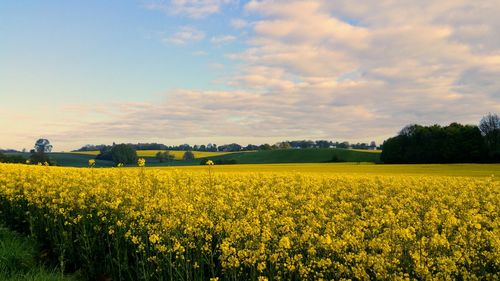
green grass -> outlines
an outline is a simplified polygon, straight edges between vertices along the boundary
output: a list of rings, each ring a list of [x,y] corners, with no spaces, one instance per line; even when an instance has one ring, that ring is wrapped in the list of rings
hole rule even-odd
[[[96,158],[92,155],[79,154],[71,153],[61,153],[57,152],[55,153],[50,153],[48,154],[51,159],[55,161],[58,166],[84,167],[88,167],[88,160]],[[96,160],[96,167],[111,167],[115,164],[110,161]],[[11,155],[14,154],[21,155],[26,158],[30,157],[30,153],[10,153]]]
[[[285,150],[276,150],[260,151],[248,153],[236,153],[212,157],[206,157],[212,160],[225,159],[235,159],[238,164],[261,164],[284,163],[319,163],[330,162],[335,157],[342,162],[367,162],[376,163],[380,162],[380,153],[343,149],[289,149]],[[199,164],[200,160],[188,161],[173,163],[180,165],[188,165]]]
[[[186,151],[172,150],[137,150],[137,153],[138,157],[155,157],[158,152],[168,152],[176,158],[174,159],[181,160],[185,152]],[[196,151],[192,151],[194,155],[195,158],[199,158],[210,157],[231,154],[235,152],[214,152]],[[86,151],[82,152],[69,152],[65,154],[85,155],[88,155],[95,156],[99,154],[101,152],[97,151]]]
[[[222,155],[218,155],[186,161],[173,161],[169,163],[160,163],[153,157],[145,157],[147,161],[147,166],[184,166],[199,165],[202,159],[209,159],[215,161],[221,159],[235,159],[238,164],[265,164],[288,163],[321,163],[330,162],[334,156],[342,162],[365,162],[376,163],[380,162],[380,153],[373,152],[342,149],[288,149],[286,150],[272,150],[264,151],[242,152],[231,153]]]
[[[330,162],[334,156],[339,160],[343,162],[367,162],[376,163],[380,162],[380,152],[340,149],[289,149],[285,150],[254,151],[244,152],[194,152],[197,159],[187,161],[181,160],[177,160],[182,157],[183,152],[177,151],[170,152],[176,156],[176,160],[167,163],[166,162],[160,163],[154,156],[157,151],[138,151],[139,157],[145,157],[147,161],[147,166],[175,166],[198,165],[202,159],[209,159],[213,160],[224,159],[235,159],[238,164],[261,164],[284,163],[319,163]],[[93,152],[79,153],[69,152],[71,153],[49,153],[51,159],[55,160],[58,166],[87,167],[89,159],[94,159],[95,155]],[[96,167],[110,167],[114,165],[111,161],[96,160]],[[27,158],[29,157],[29,153],[20,154]]]
[[[0,225],[0,280],[5,281],[60,281],[83,280],[75,275],[73,276],[64,275],[55,269],[51,270],[43,266],[37,261],[38,251],[37,252],[38,246],[34,240],[28,237],[25,237]]]
[[[321,163],[330,162],[335,157],[342,162],[359,162],[380,163],[380,152],[364,151],[344,149],[288,149],[286,150],[275,150],[248,152],[226,154],[209,157],[204,157],[204,159],[210,159],[215,161],[221,159],[235,159],[238,164],[267,164],[290,163]],[[180,166],[199,165],[202,159],[198,159],[187,161],[174,161],[167,164],[165,163],[159,163],[155,158],[147,158],[147,166]]]

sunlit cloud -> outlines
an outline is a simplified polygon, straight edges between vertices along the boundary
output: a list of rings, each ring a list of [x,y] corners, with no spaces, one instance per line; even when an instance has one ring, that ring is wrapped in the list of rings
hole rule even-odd
[[[233,42],[234,41],[238,38],[237,37],[230,35],[225,35],[221,36],[215,36],[210,39],[211,43],[215,44],[216,45],[221,45]]]
[[[260,16],[252,25],[248,48],[241,52],[229,54],[229,58],[242,63],[238,69],[228,77],[227,83],[238,90],[222,91],[201,91],[183,90],[167,94],[165,103],[144,104],[139,108],[124,104],[120,118],[89,126],[83,131],[95,130],[97,135],[105,136],[111,134],[154,136],[178,139],[188,136],[209,138],[213,136],[242,137],[246,136],[291,138],[304,135],[311,138],[360,139],[370,140],[393,134],[406,124],[417,122],[429,124],[457,121],[474,124],[486,111],[499,111],[500,65],[498,60],[500,42],[475,35],[475,30],[481,34],[499,35],[496,22],[485,20],[479,14],[466,17],[467,23],[461,23],[454,13],[466,13],[465,6],[477,9],[488,7],[499,10],[486,4],[474,4],[467,1],[431,4],[423,8],[421,4],[406,1],[405,5],[370,4],[369,9],[347,1],[315,1],[262,1],[249,1],[245,8],[246,12]],[[232,41],[233,37],[211,37],[212,44]],[[239,29],[247,24],[239,21],[230,23]],[[164,133],[154,128],[165,128]]]
[[[160,0],[158,1],[151,1],[146,3],[145,7],[152,10],[158,10],[170,15],[184,15],[193,18],[203,18],[209,15],[219,13],[221,10],[222,6],[234,3],[236,2],[233,0]]]
[[[230,140],[250,138],[255,140],[306,138],[324,138],[339,140],[381,141],[409,123],[427,124],[456,122],[476,124],[487,112],[500,112],[500,23],[497,19],[500,9],[496,0],[475,1],[467,0],[415,1],[283,0],[220,1],[149,1],[148,8],[164,11],[167,16],[182,16],[188,18],[174,33],[163,36],[163,43],[181,45],[197,42],[197,50],[188,52],[198,61],[206,60],[206,71],[221,73],[212,89],[194,88],[188,84],[168,86],[170,90],[152,100],[136,103],[117,100],[112,106],[97,107],[93,102],[80,103],[76,112],[97,111],[85,120],[74,118],[70,126],[56,125],[51,118],[54,139],[69,143],[72,139],[101,140],[121,139],[162,141],[176,143],[192,138],[204,139],[207,143],[214,138]],[[229,4],[239,7],[239,12],[221,20],[227,26],[214,33],[215,24],[206,18],[210,15],[224,16],[221,9]],[[214,25],[199,30],[193,27],[205,20]],[[192,82],[200,78],[193,74]]]
[[[203,40],[205,37],[205,33],[193,27],[189,26],[183,26],[176,32],[171,36],[163,39],[163,42],[166,43],[181,44],[185,44],[191,42],[195,42]]]
[[[248,21],[241,19],[232,19],[230,22],[230,24],[233,28],[238,29],[240,29],[245,28],[250,26],[250,23]]]

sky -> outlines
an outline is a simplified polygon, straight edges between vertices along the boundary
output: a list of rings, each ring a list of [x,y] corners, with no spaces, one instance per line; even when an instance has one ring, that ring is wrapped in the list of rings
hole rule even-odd
[[[161,0],[15,1],[0,1],[0,148],[31,149],[38,138],[48,138],[58,152],[76,149],[86,144],[154,142],[172,144],[274,143],[283,140],[312,139],[359,142],[381,141],[396,134],[406,124],[444,125],[454,122],[476,125],[487,112],[500,113],[500,7],[498,0],[393,0],[376,1],[328,0]]]

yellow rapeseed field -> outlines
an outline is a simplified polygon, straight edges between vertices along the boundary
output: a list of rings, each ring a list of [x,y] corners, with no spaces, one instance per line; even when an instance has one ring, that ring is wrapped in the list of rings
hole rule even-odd
[[[450,280],[498,280],[500,269],[500,182],[489,178],[479,178],[409,175],[309,174],[293,172],[261,173],[222,173],[210,165],[199,171],[143,168],[83,169],[7,164],[0,164],[0,218],[13,227],[27,231],[52,248],[60,263],[68,269],[79,268],[87,272],[90,279],[104,276],[119,280],[393,280],[429,279]]]

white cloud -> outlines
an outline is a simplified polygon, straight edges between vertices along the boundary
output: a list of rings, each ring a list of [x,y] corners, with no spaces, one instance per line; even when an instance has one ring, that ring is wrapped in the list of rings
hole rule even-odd
[[[163,39],[164,42],[166,43],[181,44],[185,44],[190,42],[194,42],[203,40],[205,37],[205,33],[193,27],[189,26],[183,26],[175,33],[171,36]]]
[[[230,23],[231,26],[236,29],[240,29],[245,28],[251,25],[250,24],[250,23],[245,20],[241,19],[232,19]]]
[[[221,45],[229,43],[234,41],[238,38],[237,37],[230,35],[225,35],[221,36],[215,36],[211,38],[210,42],[216,45]]]
[[[261,17],[255,24],[251,48],[239,54],[232,54],[232,58],[245,62],[247,70],[255,66],[281,69],[282,85],[292,81],[296,86],[315,77],[331,82],[326,85],[332,85],[354,71],[360,73],[351,83],[356,83],[355,89],[333,89],[324,95],[351,105],[364,105],[375,112],[373,117],[394,116],[400,125],[413,122],[447,122],[451,121],[474,122],[483,113],[499,107],[500,83],[494,76],[499,75],[500,33],[499,23],[493,15],[500,13],[500,6],[491,1],[402,1],[398,2],[390,1],[381,2],[367,1],[278,1],[249,1],[245,7],[247,11]],[[259,75],[261,70],[245,75],[262,78],[253,82],[258,86],[276,84],[276,77],[271,75]],[[381,122],[375,125],[391,132],[391,122]],[[283,97],[289,95],[283,91]],[[309,94],[302,89],[304,95]]]
[[[258,19],[252,23],[248,49],[228,56],[239,63],[235,72],[224,80],[235,90],[227,91],[195,91],[181,90],[168,94],[165,102],[119,105],[121,116],[109,115],[106,121],[89,124],[59,137],[87,134],[98,137],[113,136],[172,139],[225,137],[288,138],[300,137],[317,138],[381,140],[377,137],[395,134],[404,125],[414,122],[424,124],[457,122],[477,124],[483,114],[500,111],[500,25],[497,19],[500,9],[495,0],[474,1],[470,0],[420,1],[377,1],[319,0],[315,1],[251,0],[244,9]],[[173,37],[174,42],[184,42],[203,39],[204,35],[188,29]],[[212,39],[216,42],[225,40],[221,37]]]
[[[146,8],[154,10],[159,10],[167,14],[180,15],[184,15],[193,18],[203,18],[209,15],[219,13],[224,5],[235,3],[235,0],[172,0],[168,1],[162,0],[156,1],[151,1],[146,4]]]

